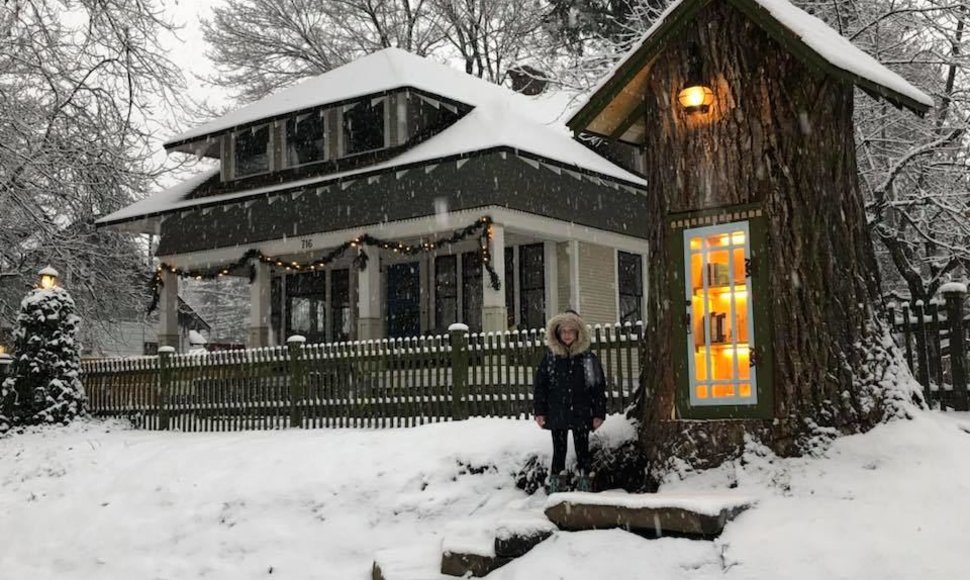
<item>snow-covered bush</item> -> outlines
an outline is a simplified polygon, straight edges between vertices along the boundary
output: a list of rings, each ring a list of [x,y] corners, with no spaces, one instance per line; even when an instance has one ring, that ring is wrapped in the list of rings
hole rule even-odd
[[[11,426],[21,424],[67,423],[84,410],[86,399],[80,379],[79,347],[76,340],[80,319],[75,313],[75,303],[67,291],[58,287],[48,289],[34,289],[23,299],[15,333],[14,360],[10,375],[0,386],[0,432],[8,430]]]

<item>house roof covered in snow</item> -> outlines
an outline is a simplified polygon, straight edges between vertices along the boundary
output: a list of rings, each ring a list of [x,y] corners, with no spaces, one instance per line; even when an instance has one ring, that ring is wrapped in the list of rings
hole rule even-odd
[[[397,48],[388,48],[376,52],[258,100],[174,137],[164,144],[168,150],[228,131],[326,105],[335,105],[349,102],[368,96],[376,96],[403,89],[416,89],[456,103],[477,107],[497,102],[513,107],[522,115],[543,123],[550,122],[563,112],[549,107],[548,99],[530,98],[451,67]]]
[[[822,21],[798,8],[786,0],[674,0],[634,46],[602,80],[567,124],[574,132],[585,132],[639,142],[646,128],[640,126],[639,135],[628,134],[630,127],[625,123],[639,103],[637,99],[618,99],[621,94],[641,94],[652,59],[664,49],[668,43],[710,3],[716,1],[728,2],[798,58],[826,73],[854,84],[872,96],[885,99],[898,107],[904,107],[922,116],[933,104],[932,98],[861,50]]]
[[[378,163],[326,174],[229,191],[216,195],[197,196],[192,193],[218,176],[218,170],[207,171],[101,219],[97,223],[102,226],[127,224],[125,228],[134,231],[157,231],[158,218],[166,213],[241,201],[299,187],[315,188],[331,183],[491,152],[509,152],[576,173],[605,178],[642,191],[647,185],[642,178],[607,160],[571,137],[562,121],[542,122],[561,113],[561,107],[550,107],[548,99],[534,99],[399,49],[386,49],[259,101],[173,139],[168,147],[269,118],[357,96],[368,95],[394,88],[415,87],[473,107],[468,113],[439,133]]]

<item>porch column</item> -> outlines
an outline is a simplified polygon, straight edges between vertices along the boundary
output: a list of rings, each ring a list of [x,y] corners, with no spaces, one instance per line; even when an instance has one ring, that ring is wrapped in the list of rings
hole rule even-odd
[[[159,318],[157,340],[159,347],[169,346],[179,350],[180,335],[178,323],[178,296],[179,276],[169,271],[162,271],[161,276],[162,286],[160,290],[160,298],[158,306],[159,312]]]
[[[501,285],[499,290],[493,290],[487,268],[483,272],[483,301],[482,324],[484,332],[500,332],[508,330],[508,322],[505,298],[505,286],[507,282],[505,274],[505,250],[504,225],[492,223],[491,249],[491,264],[499,278]]]
[[[255,270],[255,277],[250,286],[250,322],[248,348],[257,348],[270,346],[271,304],[271,273],[270,264],[257,261],[252,265]]]
[[[357,295],[358,305],[357,340],[369,340],[383,338],[383,326],[381,316],[380,252],[375,248],[370,251],[368,263],[364,269],[358,271],[358,291]]]

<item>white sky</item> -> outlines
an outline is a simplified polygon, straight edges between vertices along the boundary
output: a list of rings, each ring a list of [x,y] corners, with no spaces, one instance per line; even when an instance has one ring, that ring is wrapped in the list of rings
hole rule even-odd
[[[205,84],[196,78],[211,73],[214,67],[206,55],[208,48],[202,36],[200,19],[210,17],[212,7],[221,4],[220,0],[161,0],[161,4],[176,25],[181,27],[176,37],[169,36],[166,41],[170,48],[169,58],[183,69],[189,88],[189,92],[196,99],[205,99],[221,101],[226,97],[224,91]]]

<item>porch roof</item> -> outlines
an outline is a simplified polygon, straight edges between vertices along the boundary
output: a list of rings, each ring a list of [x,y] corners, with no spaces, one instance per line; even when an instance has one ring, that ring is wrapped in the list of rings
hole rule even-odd
[[[429,167],[448,160],[463,159],[499,151],[506,151],[596,180],[603,179],[643,193],[646,188],[645,180],[607,160],[559,130],[522,117],[509,106],[494,102],[491,106],[477,108],[436,136],[384,162],[338,173],[317,176],[218,195],[193,197],[193,192],[209,180],[217,178],[219,171],[215,169],[201,173],[157,194],[98,220],[97,225],[146,233],[158,233],[161,215],[242,202],[267,197],[289,191],[300,191],[417,167]],[[441,188],[438,195],[447,195],[449,191]],[[360,199],[359,204],[367,204],[370,200]]]

